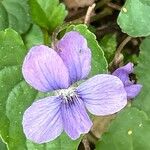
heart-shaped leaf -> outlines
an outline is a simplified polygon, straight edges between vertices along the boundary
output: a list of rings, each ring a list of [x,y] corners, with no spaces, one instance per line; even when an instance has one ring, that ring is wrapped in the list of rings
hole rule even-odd
[[[150,121],[147,116],[143,111],[139,111],[138,109],[134,108],[128,108],[120,112],[116,118],[111,124],[108,131],[106,132],[98,142],[96,146],[96,150],[149,150],[150,148],[150,144],[149,140],[150,136]]]
[[[135,72],[137,76],[138,82],[142,84],[143,86],[142,90],[140,94],[133,102],[133,106],[135,106],[142,110],[146,112],[149,117],[150,117],[150,95],[149,91],[150,83],[149,85],[150,81],[149,75],[150,73],[150,66],[149,68],[150,61],[149,57],[150,53],[150,47],[149,45],[150,41],[150,37],[147,37],[142,43],[140,47],[141,52],[140,53],[138,65],[135,69]]]
[[[150,25],[149,27],[150,21],[150,6],[147,0],[147,3],[146,3],[146,0],[144,0],[145,2],[142,2],[143,0],[126,0],[126,2],[124,6],[123,6],[121,11],[118,17],[118,19],[117,21],[123,32],[124,32],[131,36],[135,37],[146,36],[150,35]]]

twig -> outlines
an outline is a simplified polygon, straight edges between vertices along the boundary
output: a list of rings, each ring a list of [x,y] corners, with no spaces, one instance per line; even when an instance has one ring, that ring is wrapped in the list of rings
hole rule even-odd
[[[129,36],[127,37],[123,40],[119,46],[116,51],[116,55],[120,54],[125,45],[133,38]]]
[[[87,139],[86,135],[85,135],[82,141],[83,145],[84,145],[84,149],[87,150],[91,150],[88,139]]]
[[[95,3],[91,6],[89,6],[85,17],[84,24],[88,24],[87,25],[90,23],[90,19],[93,11],[96,5]]]
[[[121,53],[124,47],[124,46],[133,38],[129,36],[125,38],[118,47],[115,54],[114,58],[110,64],[110,69],[113,65],[117,66],[117,65],[120,61],[121,56],[122,57]]]
[[[106,6],[110,6],[108,7],[112,8],[116,10],[120,10],[119,11],[121,10],[121,6],[118,5],[110,2],[106,4],[108,5]]]

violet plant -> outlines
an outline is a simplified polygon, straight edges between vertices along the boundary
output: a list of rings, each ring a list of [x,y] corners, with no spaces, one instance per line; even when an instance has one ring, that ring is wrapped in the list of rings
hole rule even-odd
[[[104,150],[150,150],[149,137],[150,139],[150,94],[149,90],[150,76],[150,61],[149,57],[150,29],[149,23],[150,17],[150,4],[148,0],[91,0],[2,0],[0,2],[0,150]]]

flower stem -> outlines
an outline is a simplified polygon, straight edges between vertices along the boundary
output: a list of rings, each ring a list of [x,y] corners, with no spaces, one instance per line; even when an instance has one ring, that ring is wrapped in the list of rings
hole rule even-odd
[[[113,67],[114,68],[116,69],[119,65],[120,61],[124,60],[123,59],[123,55],[121,54],[124,47],[132,38],[133,37],[127,36],[121,43],[118,47],[115,53],[115,55],[112,61],[109,65],[110,70],[114,71]]]

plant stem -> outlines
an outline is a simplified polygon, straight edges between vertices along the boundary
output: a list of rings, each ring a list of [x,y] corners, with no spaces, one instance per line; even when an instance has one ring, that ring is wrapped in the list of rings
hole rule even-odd
[[[125,45],[133,38],[129,36],[127,36],[121,43],[119,46],[116,51],[116,55],[120,54]]]
[[[118,64],[120,61],[122,55],[121,54],[122,51],[124,47],[132,38],[133,37],[127,36],[121,43],[118,47],[115,54],[114,58],[110,64],[109,65],[110,71],[112,67],[113,69],[114,66],[118,66],[120,64]]]

